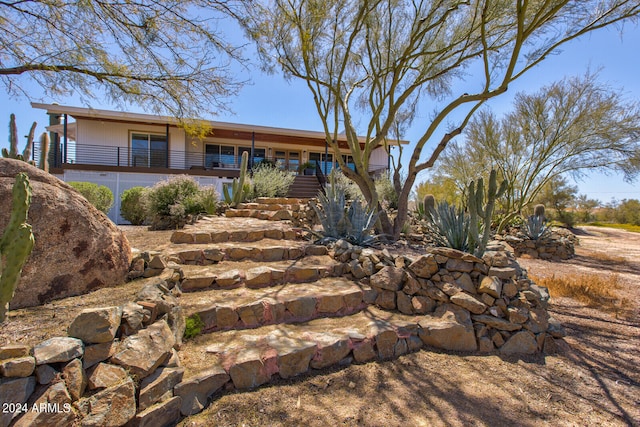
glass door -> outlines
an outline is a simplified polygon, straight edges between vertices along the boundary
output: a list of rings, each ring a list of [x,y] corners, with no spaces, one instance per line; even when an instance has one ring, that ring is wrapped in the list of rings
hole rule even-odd
[[[277,165],[282,169],[290,171],[297,171],[300,165],[300,152],[296,151],[276,150],[275,152],[274,159]]]

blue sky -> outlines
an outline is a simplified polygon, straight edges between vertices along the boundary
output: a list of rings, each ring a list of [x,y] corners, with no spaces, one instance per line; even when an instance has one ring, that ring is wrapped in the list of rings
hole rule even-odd
[[[640,29],[629,24],[622,34],[616,29],[606,29],[576,40],[565,46],[560,54],[549,58],[520,80],[511,85],[507,93],[487,104],[498,114],[510,109],[513,96],[518,91],[535,91],[545,85],[564,77],[583,74],[589,67],[592,71],[599,70],[600,80],[622,90],[630,100],[640,101]],[[241,79],[251,79],[252,83],[244,88],[230,104],[233,114],[222,114],[211,118],[216,120],[279,127],[313,130],[322,130],[309,90],[298,81],[287,82],[279,75],[264,75],[255,66],[253,72],[241,75]],[[609,176],[595,173],[576,183],[581,194],[606,202],[616,199],[633,198],[640,199],[640,186],[638,181],[631,184],[625,183],[621,176]],[[47,117],[44,111],[32,109],[27,98],[10,99],[4,92],[0,108],[0,127],[5,130],[0,133],[0,147],[9,146],[7,142],[9,114],[16,113],[20,135],[26,135],[32,122],[38,121],[37,135],[43,132]],[[22,82],[24,86],[32,88],[33,98],[39,102],[57,102],[64,105],[83,106],[78,97],[51,99],[39,99],[41,92],[37,86]],[[419,122],[421,118],[426,120],[429,111],[419,111],[414,126],[404,138],[414,142],[420,134]],[[90,106],[95,108],[114,109],[111,104],[92,100]],[[424,158],[429,155],[431,150],[428,145],[423,153]],[[139,107],[131,107],[129,111],[144,112]],[[21,139],[20,150],[25,145]]]

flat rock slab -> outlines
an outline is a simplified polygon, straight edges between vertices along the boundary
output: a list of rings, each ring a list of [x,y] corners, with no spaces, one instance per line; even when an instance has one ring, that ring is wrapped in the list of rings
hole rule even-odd
[[[225,368],[236,388],[251,388],[267,382],[277,373],[285,379],[312,370],[340,364],[349,364],[354,358],[358,361],[393,358],[412,350],[417,350],[422,344],[418,336],[419,331],[418,318],[384,311],[369,306],[365,311],[344,317],[315,319],[305,323],[268,325],[249,330],[233,330],[208,334],[185,344],[182,363],[188,373],[206,368],[208,363],[216,363]]]
[[[173,258],[181,264],[209,265],[223,261],[239,261],[246,260],[271,262],[285,260],[295,260],[304,256],[306,252],[306,247],[311,246],[310,242],[289,240],[285,241],[265,238],[259,241],[245,242],[247,243],[231,242],[215,243],[215,249],[210,243],[183,245],[185,244],[174,244],[167,246],[164,252],[167,258]]]
[[[258,241],[264,239],[275,239],[279,240],[283,239],[292,240],[296,239],[296,233],[290,224],[281,222],[268,221],[247,217],[224,217],[212,216],[202,218],[194,224],[185,226],[184,228],[173,233],[171,237],[171,242],[184,244],[189,243],[193,244],[200,243],[213,243]]]
[[[254,327],[273,323],[305,321],[316,317],[341,315],[357,311],[367,306],[363,298],[370,288],[342,278],[327,277],[311,283],[289,283],[260,289],[240,288],[228,290],[213,290],[182,294],[181,301],[187,316],[197,313],[205,324],[205,331],[236,327],[241,328]]]
[[[73,359],[82,357],[84,348],[83,347],[83,343],[80,339],[68,337],[53,337],[34,346],[33,352],[37,365],[61,362],[67,362]]]

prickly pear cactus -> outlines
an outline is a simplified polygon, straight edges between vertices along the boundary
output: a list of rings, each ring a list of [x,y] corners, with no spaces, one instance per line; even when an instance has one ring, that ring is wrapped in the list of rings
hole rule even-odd
[[[4,322],[8,309],[9,303],[13,297],[16,288],[18,284],[23,266],[32,250],[34,242],[31,226],[27,222],[28,211],[31,199],[31,189],[28,177],[25,173],[20,173],[16,177],[12,192],[12,210],[10,220],[0,239],[0,323]]]

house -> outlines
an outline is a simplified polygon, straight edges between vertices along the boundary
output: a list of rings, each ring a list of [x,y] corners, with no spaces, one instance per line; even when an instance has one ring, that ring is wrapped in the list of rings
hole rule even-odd
[[[276,162],[282,168],[296,172],[307,161],[319,166],[318,173],[327,174],[338,165],[333,153],[328,149],[324,132],[268,127],[212,121],[206,123],[210,129],[205,137],[200,139],[188,135],[175,118],[161,116],[50,104],[32,103],[33,108],[45,110],[49,117],[52,146],[49,155],[50,172],[65,181],[86,181],[108,186],[116,196],[114,205],[108,214],[115,223],[127,223],[120,215],[120,197],[123,191],[134,186],[150,186],[173,175],[187,174],[192,176],[202,185],[214,185],[221,194],[223,186],[239,175],[239,160],[243,152],[248,152],[250,167],[266,159]],[[389,157],[383,146],[374,150],[370,159],[370,173],[375,174],[385,172],[389,166]],[[344,139],[339,142],[346,165],[354,167]]]

